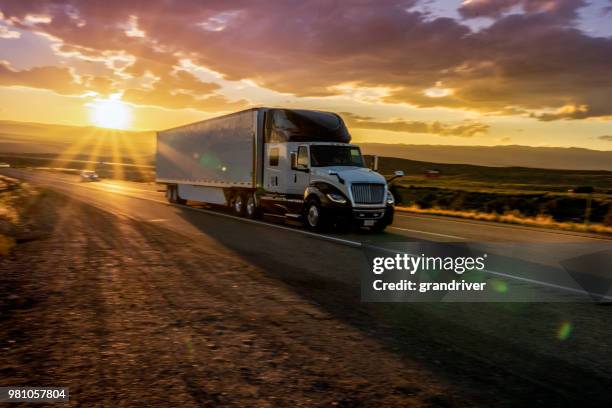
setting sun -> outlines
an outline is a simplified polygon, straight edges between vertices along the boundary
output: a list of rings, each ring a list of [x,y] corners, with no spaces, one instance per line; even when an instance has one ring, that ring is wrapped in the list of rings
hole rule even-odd
[[[106,128],[121,129],[125,129],[130,126],[132,117],[132,111],[129,105],[119,100],[111,99],[95,101],[91,106],[91,120],[95,125]]]

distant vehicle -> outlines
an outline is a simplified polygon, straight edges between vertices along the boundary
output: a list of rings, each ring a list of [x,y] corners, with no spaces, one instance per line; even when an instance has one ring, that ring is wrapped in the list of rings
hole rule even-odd
[[[291,219],[301,219],[309,229],[318,231],[332,225],[339,225],[341,221],[381,232],[392,222],[394,213],[394,199],[388,190],[385,178],[375,171],[366,167],[359,147],[350,143],[351,137],[341,117],[335,113],[307,110],[255,108],[163,131],[157,132],[156,181],[166,185],[166,196],[171,203],[184,203],[188,200],[227,206],[237,215],[253,218],[264,213]]]
[[[428,169],[430,170],[426,170],[424,175],[425,175],[426,178],[440,178],[441,174],[441,173],[439,170],[435,169]]]
[[[99,176],[96,172],[92,171],[82,171],[80,174],[80,178],[82,182],[87,182],[98,181],[100,180]]]
[[[10,164],[8,163],[1,162],[0,164],[0,168],[9,168],[10,166]]]

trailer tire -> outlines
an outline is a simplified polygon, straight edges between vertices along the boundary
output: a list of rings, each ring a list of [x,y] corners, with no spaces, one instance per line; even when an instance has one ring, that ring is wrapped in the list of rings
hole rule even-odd
[[[247,217],[251,219],[255,219],[259,217],[259,209],[258,209],[256,200],[254,194],[248,194],[246,201],[245,208],[245,212]]]
[[[233,195],[232,200],[232,210],[235,216],[244,217],[245,215],[245,201],[244,195],[239,192],[237,192]]]
[[[168,185],[166,191],[166,196],[168,200],[169,203],[176,204],[180,204],[184,205],[187,201],[181,198],[180,197],[178,193],[178,186],[176,185]]]
[[[315,232],[321,232],[325,230],[326,225],[326,221],[319,200],[313,197],[307,200],[304,210],[303,219],[304,217],[304,222],[307,228],[308,229]]]
[[[187,202],[187,200],[180,197],[179,192],[178,186],[175,186],[176,196],[176,203],[180,205],[185,205]]]

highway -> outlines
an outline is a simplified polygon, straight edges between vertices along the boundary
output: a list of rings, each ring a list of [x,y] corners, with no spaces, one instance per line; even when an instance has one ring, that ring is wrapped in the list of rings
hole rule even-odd
[[[209,233],[211,221],[216,223],[214,232],[238,247],[242,241],[247,247],[240,249],[249,249],[253,242],[267,244],[258,246],[263,253],[268,253],[285,239],[273,238],[269,240],[239,238],[249,231],[267,236],[273,234],[290,235],[290,240],[308,238],[334,242],[351,247],[364,247],[391,253],[401,252],[402,244],[418,241],[469,243],[485,252],[494,253],[510,252],[512,258],[539,265],[558,266],[560,259],[612,248],[612,237],[599,235],[495,223],[396,212],[394,223],[383,234],[358,233],[314,234],[299,226],[289,226],[275,219],[255,220],[240,219],[222,211],[187,205],[172,205],[167,202],[159,186],[154,184],[109,180],[93,183],[81,183],[76,176],[42,171],[27,171],[16,169],[3,169],[4,174],[68,193],[108,212],[144,222],[153,222],[180,233],[201,237],[203,230]],[[516,291],[527,290],[532,297],[531,292],[543,289],[547,301],[567,301],[569,296],[574,301],[590,301],[589,297],[581,286],[570,278],[551,276],[540,272],[530,273],[513,268],[506,270],[486,270],[490,275],[499,278]],[[604,291],[600,300],[612,301],[612,294]],[[549,296],[551,288],[560,294],[557,298]],[[239,223],[250,225],[247,231]],[[318,244],[309,241],[309,246]]]
[[[262,319],[278,307],[293,311],[298,304],[301,312],[294,316],[273,317],[257,329],[257,335],[283,342],[286,335],[295,340],[295,323],[308,328],[302,335],[300,346],[288,354],[315,353],[320,359],[336,355],[341,364],[335,368],[346,375],[355,375],[360,360],[377,373],[362,373],[373,387],[388,378],[389,383],[401,380],[390,373],[403,373],[400,377],[420,375],[421,394],[452,395],[447,401],[425,400],[416,405],[487,405],[504,400],[507,407],[520,403],[570,405],[586,398],[594,404],[609,402],[608,390],[612,382],[612,357],[609,352],[612,317],[606,304],[581,303],[590,297],[574,282],[566,282],[520,270],[489,270],[490,278],[503,281],[507,291],[530,294],[535,301],[543,297],[556,303],[482,303],[396,304],[360,302],[359,271],[367,265],[366,250],[394,253],[406,243],[451,243],[474,242],[493,251],[492,243],[519,245],[520,251],[513,250],[513,257],[521,261],[553,264],[557,255],[537,245],[559,245],[576,256],[597,248],[609,248],[611,240],[601,236],[429,216],[398,213],[393,225],[383,234],[360,233],[318,234],[273,220],[251,221],[201,207],[170,205],[155,185],[108,180],[95,183],[82,183],[73,175],[15,169],[0,169],[1,173],[56,192],[79,210],[68,216],[58,209],[58,218],[71,226],[54,230],[54,240],[63,241],[76,252],[83,251],[84,259],[117,252],[119,265],[106,274],[104,288],[105,310],[124,305],[125,299],[114,293],[127,289],[147,305],[155,299],[172,310],[172,319],[190,322],[188,326],[202,328],[206,321],[195,322],[187,317],[206,306],[200,302],[225,296],[215,288],[223,283],[224,290],[249,291],[248,297],[237,294],[224,308],[247,308]],[[170,264],[177,270],[189,270],[188,284],[160,266]],[[65,256],[67,250],[58,243],[47,256]],[[379,389],[376,393],[363,391],[363,401],[373,404],[372,396],[385,394]],[[131,262],[149,265],[133,269],[143,276],[129,275]],[[395,390],[391,402],[399,403],[411,393],[398,396]],[[305,372],[293,366],[296,378],[305,378]],[[254,320],[237,325],[248,332]],[[105,258],[94,265],[112,265],[114,261]],[[92,280],[97,268],[84,268]],[[131,279],[141,279],[145,279],[136,290]],[[256,284],[243,280],[254,276],[257,270]],[[395,359],[402,365],[395,367],[386,363]],[[215,332],[229,330],[218,325]],[[85,237],[89,234],[99,234],[95,239]],[[271,303],[282,292],[282,300]],[[102,242],[90,248],[88,242]],[[360,383],[352,377],[351,384]]]

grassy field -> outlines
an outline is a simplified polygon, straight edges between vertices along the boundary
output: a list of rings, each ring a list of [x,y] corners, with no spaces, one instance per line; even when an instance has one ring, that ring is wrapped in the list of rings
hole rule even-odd
[[[390,174],[395,170],[403,170],[407,175],[393,181],[393,191],[399,206],[407,211],[495,221],[527,224],[586,231],[607,232],[612,225],[612,172],[602,171],[569,171],[510,167],[506,168],[450,164],[438,164],[384,157],[379,162],[381,173]],[[426,177],[426,171],[435,170],[440,174],[435,178]]]

